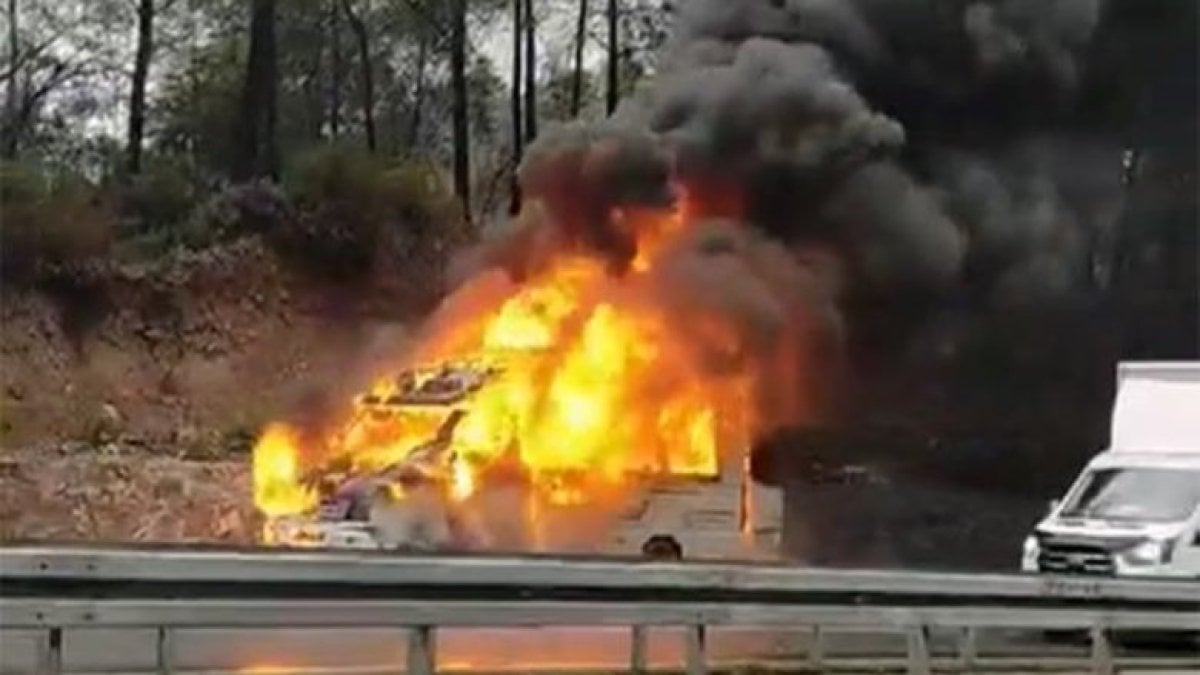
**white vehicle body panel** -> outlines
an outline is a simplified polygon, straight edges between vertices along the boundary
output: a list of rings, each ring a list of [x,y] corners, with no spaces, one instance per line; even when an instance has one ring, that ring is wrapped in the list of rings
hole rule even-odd
[[[1200,363],[1158,364],[1121,364],[1118,373],[1118,386],[1112,417],[1110,453],[1138,453],[1200,455]]]
[[[754,482],[747,472],[729,470],[716,479],[675,478],[648,484],[630,493],[625,509],[613,518],[605,530],[595,532],[587,548],[572,547],[575,552],[639,556],[646,541],[654,535],[669,535],[681,544],[685,558],[768,560],[777,559],[782,526],[782,490]],[[290,546],[349,549],[407,549],[433,551],[453,547],[451,533],[442,525],[447,519],[431,512],[439,508],[436,504],[409,500],[373,508],[370,522],[318,520],[308,515],[276,519],[269,524],[268,540]]]

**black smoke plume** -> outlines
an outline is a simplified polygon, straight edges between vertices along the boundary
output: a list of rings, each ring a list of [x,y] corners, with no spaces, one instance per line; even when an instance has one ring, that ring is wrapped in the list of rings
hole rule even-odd
[[[855,400],[843,410],[849,422],[903,419],[930,434],[959,433],[970,426],[1026,447],[1072,443],[1070,463],[1096,446],[1114,360],[1123,355],[1195,356],[1196,5],[1193,0],[693,0],[679,4],[669,43],[652,80],[601,125],[567,127],[536,142],[521,170],[522,186],[543,215],[525,215],[510,235],[488,245],[489,259],[521,274],[534,266],[545,241],[602,254],[621,275],[633,255],[632,236],[613,213],[687,195],[695,215],[745,222],[793,254],[784,265],[805,269],[809,280],[836,277],[816,306],[837,305],[852,366]],[[1157,335],[1146,336],[1138,312],[1161,318]],[[1074,414],[1089,431],[1072,433],[1061,420]],[[1075,413],[1047,412],[1067,400]]]

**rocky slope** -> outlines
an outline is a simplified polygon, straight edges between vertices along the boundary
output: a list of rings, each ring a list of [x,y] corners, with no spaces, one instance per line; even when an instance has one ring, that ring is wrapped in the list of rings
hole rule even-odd
[[[306,400],[351,387],[363,364],[400,349],[411,307],[385,289],[308,283],[279,263],[264,247],[251,239],[200,252],[179,252],[148,265],[103,265],[65,283],[47,285],[36,291],[5,290],[0,312],[0,534],[6,538],[187,540],[199,538],[245,540],[252,535],[246,452],[263,421],[288,414]]]

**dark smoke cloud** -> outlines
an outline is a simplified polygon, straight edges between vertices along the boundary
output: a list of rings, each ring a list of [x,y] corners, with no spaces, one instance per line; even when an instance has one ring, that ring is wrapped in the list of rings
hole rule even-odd
[[[678,198],[669,181],[678,180],[695,215],[719,219],[676,261],[677,287],[707,298],[772,342],[796,327],[783,318],[798,304],[804,317],[826,316],[837,301],[842,315],[826,321],[874,348],[894,344],[902,354],[927,319],[945,317],[949,306],[973,315],[1020,306],[1045,306],[1082,301],[1107,283],[1116,265],[1117,219],[1123,208],[1122,162],[1137,115],[1156,101],[1139,94],[1155,60],[1116,54],[1104,44],[1145,46],[1152,27],[1123,28],[1142,11],[1164,27],[1190,15],[1170,0],[765,0],[693,0],[682,5],[656,76],[601,126],[570,126],[538,139],[520,172],[527,195],[539,203],[492,248],[492,260],[520,268],[562,245],[603,255],[619,275],[633,254],[633,236],[613,213]],[[769,284],[761,276],[743,234],[732,235],[728,219],[752,226],[787,262],[770,257],[785,273]],[[820,290],[799,300],[788,293],[787,284]],[[1156,98],[1195,90],[1157,85]]]
[[[1082,147],[1046,139],[1034,139],[999,156],[988,157],[959,151],[942,154],[936,172],[945,208],[963,227],[973,250],[965,271],[968,281],[991,291],[991,299],[1001,306],[1050,302],[1058,298],[1075,296],[1087,290],[1103,274],[1101,252],[1112,246],[1121,200],[1121,150],[1092,143]]]
[[[755,410],[765,428],[802,423],[814,423],[825,415],[830,383],[836,379],[842,341],[840,318],[834,303],[834,289],[818,263],[802,264],[788,248],[739,222],[713,218],[696,223],[664,252],[646,280],[656,305],[675,315],[671,325],[681,332],[679,343],[692,350],[692,359],[705,374],[720,376],[754,371],[768,375],[755,381]]]
[[[763,38],[790,43],[804,42],[823,45],[832,50],[869,58],[877,55],[879,47],[875,33],[863,20],[852,3],[839,0],[775,0],[754,2],[691,2],[684,5],[684,13],[676,32],[676,45],[686,50],[697,44],[712,41],[729,44],[737,44],[753,38]]]
[[[871,110],[854,89],[837,75],[833,62],[826,51],[810,45],[795,45],[762,38],[750,38],[719,62],[711,53],[690,64],[681,56],[672,66],[683,70],[679,75],[663,79],[654,96],[650,129],[664,136],[675,152],[682,175],[751,171],[753,165],[779,157],[799,170],[817,173],[903,144],[903,130],[896,122]]]
[[[1001,0],[997,2],[976,2],[968,5],[963,15],[963,27],[974,44],[976,60],[983,69],[991,71],[1031,68],[1043,70],[1064,86],[1075,86],[1079,78],[1079,58],[1086,48],[1099,21],[1103,3],[1099,0]]]
[[[636,252],[634,233],[614,226],[613,209],[645,207],[667,208],[674,200],[669,183],[670,164],[658,141],[646,133],[605,124],[591,127],[575,123],[549,130],[530,149],[520,168],[521,185],[526,195],[545,209],[562,246],[598,252],[610,260],[617,272],[623,271]]]
[[[617,115],[626,124],[641,123],[663,138],[674,154],[677,173],[704,190],[733,189],[739,196],[740,215],[785,242],[835,244],[850,266],[852,292],[872,294],[931,292],[934,298],[968,285],[973,296],[1004,302],[1038,301],[1070,295],[1085,286],[1097,245],[1109,241],[1117,210],[1103,194],[1119,194],[1120,155],[1110,138],[1092,137],[1058,145],[1042,140],[1062,120],[1063,106],[1082,84],[1085,57],[1106,5],[1100,0],[935,0],[697,0],[683,5],[669,53],[652,89]]]
[[[671,161],[660,140],[644,130],[629,125],[568,123],[548,128],[527,151],[518,172],[526,204],[512,221],[485,233],[484,242],[454,259],[449,275],[452,288],[484,269],[501,268],[517,283],[540,270],[562,253],[584,253],[604,258],[614,276],[623,275],[636,252],[635,232],[614,217],[618,211],[646,209],[666,210],[677,200],[670,182]]]
[[[872,106],[854,87],[837,55],[859,62],[873,61],[881,43],[850,2],[693,2],[684,8],[675,42],[655,87],[642,99],[626,107],[617,119],[644,123],[664,138],[674,154],[678,174],[699,192],[736,191],[742,216],[785,240],[839,244],[862,272],[862,279],[875,286],[939,288],[954,280],[963,259],[963,235],[941,210],[930,192],[887,158],[898,156],[906,141],[903,124]]]
[[[727,319],[726,324],[736,331],[735,350],[714,353],[713,364],[723,359],[739,360],[775,350],[797,318],[815,309],[822,315],[817,324],[828,324],[835,318],[832,305],[822,305],[831,297],[824,281],[808,267],[798,264],[793,255],[777,241],[771,240],[737,222],[715,219],[695,224],[690,231],[661,256],[661,263],[652,271],[651,282],[666,306],[697,316],[710,315]]]
[[[878,162],[863,167],[849,176],[831,196],[821,215],[834,224],[858,259],[859,266],[872,286],[884,288],[941,288],[955,279],[963,259],[966,240],[956,225],[942,209],[933,192],[918,183],[894,163]]]

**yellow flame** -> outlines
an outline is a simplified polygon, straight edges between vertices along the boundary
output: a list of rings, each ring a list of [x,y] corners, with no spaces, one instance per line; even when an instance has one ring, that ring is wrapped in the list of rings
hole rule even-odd
[[[299,463],[299,434],[289,426],[282,424],[272,424],[266,429],[253,450],[253,479],[255,503],[264,514],[270,517],[299,513],[309,510],[316,505],[316,495],[301,483]]]
[[[479,301],[417,347],[414,352],[441,361],[497,364],[501,370],[465,399],[454,403],[468,412],[451,436],[438,480],[449,499],[462,502],[478,492],[487,478],[482,472],[505,457],[515,458],[545,504],[559,506],[584,504],[607,485],[627,480],[631,472],[713,476],[720,470],[719,452],[727,440],[749,438],[750,411],[743,381],[713,379],[697,368],[689,342],[698,339],[737,355],[737,333],[714,320],[700,319],[685,326],[673,323],[640,292],[624,292],[620,284],[646,282],[638,273],[652,270],[659,255],[686,226],[680,214],[622,213],[623,223],[639,233],[633,280],[614,280],[596,260],[563,256],[508,294]],[[395,462],[435,436],[448,411],[441,407],[390,410],[360,402],[355,414],[330,433],[330,451],[350,459],[354,468],[375,468]],[[314,506],[316,496],[299,484],[299,436],[286,426],[276,425],[267,428],[254,453],[255,501],[268,517],[301,512]],[[397,392],[396,379],[386,375],[375,382],[370,392],[383,400]],[[540,507],[531,501],[527,517],[537,521]]]
[[[475,491],[475,481],[470,465],[459,456],[456,455],[452,463],[452,472],[451,495],[454,500],[459,501],[467,500]]]

